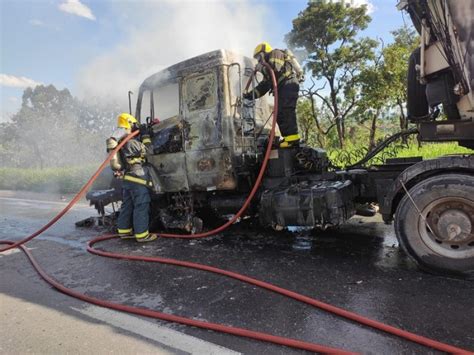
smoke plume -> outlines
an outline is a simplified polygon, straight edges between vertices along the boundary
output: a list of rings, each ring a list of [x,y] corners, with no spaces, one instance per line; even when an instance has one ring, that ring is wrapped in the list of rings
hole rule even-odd
[[[127,100],[126,95],[128,90],[135,91],[139,85],[146,77],[179,61],[216,49],[223,48],[250,56],[255,45],[263,40],[264,29],[270,32],[265,21],[268,10],[262,5],[254,5],[247,1],[167,1],[161,2],[120,3],[118,11],[130,14],[128,21],[124,21],[126,40],[108,52],[95,59],[83,68],[78,79],[78,92],[83,97],[101,97],[120,102],[122,111],[127,109]]]

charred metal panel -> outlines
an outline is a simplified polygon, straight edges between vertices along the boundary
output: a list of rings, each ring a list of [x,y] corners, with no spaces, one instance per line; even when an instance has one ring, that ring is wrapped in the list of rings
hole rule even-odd
[[[296,151],[296,149],[276,149],[271,151],[270,157],[267,168],[266,172],[266,176],[271,177],[284,177],[282,176],[290,177],[294,172],[294,166]]]
[[[185,151],[193,151],[221,147],[222,139],[220,112],[217,105],[218,98],[217,91],[217,80],[215,71],[208,72],[188,77],[184,80],[183,91],[183,118],[189,125],[189,131],[185,138]]]
[[[307,181],[287,187],[277,188],[264,191],[261,197],[259,214],[260,218],[260,222],[264,225],[323,227],[339,225],[354,215],[355,212],[353,202],[353,186],[351,181],[347,180],[345,181],[319,181],[315,182]]]
[[[187,170],[190,189],[196,191],[234,190],[237,186],[233,171],[232,161],[230,156],[230,152],[222,148],[217,149],[212,149],[201,151],[192,151],[186,152],[187,166]]]
[[[189,187],[186,171],[186,161],[184,152],[180,152],[174,153],[152,155],[148,156],[148,160],[154,167],[162,185],[162,191],[167,192],[188,191]]]
[[[216,82],[215,73],[210,72],[208,73],[188,78],[187,79],[185,85],[185,101],[189,112],[212,109],[216,103]]]
[[[183,88],[183,112],[184,118],[189,127],[189,131],[185,136],[186,166],[190,189],[194,191],[229,190],[236,188],[236,181],[233,175],[232,160],[230,154],[233,142],[224,140],[222,116],[221,112],[222,92],[218,91],[218,80],[220,74],[216,67],[214,70],[201,73],[185,78]]]

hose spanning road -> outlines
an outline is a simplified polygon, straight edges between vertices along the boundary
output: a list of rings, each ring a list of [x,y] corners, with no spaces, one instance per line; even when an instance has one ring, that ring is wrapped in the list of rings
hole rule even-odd
[[[314,352],[334,354],[348,354],[352,352],[316,344],[235,327],[201,321],[142,308],[128,306],[91,297],[68,288],[56,281],[44,272],[28,250],[23,244],[43,233],[69,211],[86,192],[108,163],[114,154],[129,140],[138,134],[137,130],[125,138],[109,155],[96,172],[66,207],[44,226],[29,236],[17,242],[9,241],[0,241],[0,244],[8,245],[0,250],[2,252],[15,248],[20,248],[26,255],[36,270],[44,280],[63,293],[90,303],[117,310],[144,316],[222,332]],[[460,354],[472,354],[472,352],[433,340],[362,316],[263,281],[240,274],[206,265],[172,259],[156,257],[142,257],[108,252],[95,249],[94,244],[117,237],[114,235],[103,235],[88,242],[87,250],[93,254],[113,258],[167,264],[201,270],[218,274],[242,281],[280,294],[356,322],[444,352]],[[272,127],[263,162],[255,184],[245,202],[237,214],[230,220],[220,227],[208,232],[192,235],[159,234],[161,237],[174,238],[201,238],[221,232],[234,223],[246,209],[256,192],[265,171],[274,138],[278,104],[277,97],[277,87],[274,73],[268,65],[267,66],[272,76],[275,98]]]

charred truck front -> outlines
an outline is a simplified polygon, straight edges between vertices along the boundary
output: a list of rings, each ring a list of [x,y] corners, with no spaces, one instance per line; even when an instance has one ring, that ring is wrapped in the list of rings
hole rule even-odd
[[[152,132],[152,144],[147,159],[152,168],[155,182],[152,205],[152,230],[181,229],[181,233],[198,233],[205,224],[227,219],[240,209],[254,185],[268,144],[273,101],[266,96],[250,104],[242,98],[243,87],[250,78],[254,87],[259,78],[252,75],[255,64],[253,60],[224,50],[217,50],[179,63],[146,79],[140,87],[135,114],[139,121],[148,124]],[[395,229],[401,245],[411,258],[423,268],[436,272],[466,275],[472,275],[474,271],[474,155],[444,157],[429,161],[418,158],[391,159],[384,164],[364,167],[364,161],[353,167],[338,169],[331,166],[324,150],[302,146],[290,148],[273,149],[262,181],[243,218],[257,218],[262,226],[270,226],[277,230],[290,226],[321,228],[340,225],[356,214],[356,205],[371,202],[379,204],[385,221],[390,222],[395,215]],[[383,144],[372,151],[372,155],[384,148]],[[463,136],[463,144],[469,145],[471,141]],[[416,133],[417,128],[400,134]],[[99,202],[90,194],[92,204]],[[426,193],[431,188],[436,193]]]
[[[203,217],[224,217],[237,213],[254,184],[268,139],[272,107],[267,97],[250,104],[242,101],[242,88],[250,77],[254,64],[253,60],[222,50],[218,50],[184,61],[146,79],[139,90],[136,116],[142,122],[161,121],[152,125],[153,136],[152,141],[153,150],[147,158],[149,163],[154,167],[159,188],[153,208],[155,222],[160,222],[165,228],[179,228],[195,232],[201,228]],[[354,214],[352,183],[339,174],[328,172],[328,161],[324,151],[310,148],[297,149],[275,149],[272,153],[262,186],[246,216],[258,216],[263,225],[276,226],[300,225],[314,227],[340,224]]]

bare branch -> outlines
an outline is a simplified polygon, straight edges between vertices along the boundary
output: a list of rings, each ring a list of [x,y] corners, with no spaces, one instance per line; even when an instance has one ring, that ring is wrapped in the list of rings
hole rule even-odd
[[[354,99],[353,97],[352,101],[348,107],[343,113],[341,116],[341,117],[343,120],[346,116],[355,105],[356,101],[355,97]]]
[[[314,90],[313,89],[316,84],[313,79],[311,77],[312,85],[309,89],[300,91],[304,94],[302,95],[308,97],[312,100],[313,100],[315,96],[321,99],[332,113],[334,116],[334,111],[328,100],[320,94],[319,95],[319,91],[325,89],[327,82],[323,82],[325,83],[320,87]]]
[[[314,95],[315,95],[321,99],[326,105],[333,115],[335,115],[335,113],[334,109],[326,98],[319,94],[320,93],[315,92]]]
[[[336,126],[336,123],[332,123],[327,129],[326,131],[322,131],[323,134],[326,135],[327,135],[332,128]]]
[[[311,99],[311,103],[312,115],[317,127],[318,131],[321,131],[321,129],[319,121],[317,116],[316,113],[314,105],[314,100],[312,96],[311,95],[310,101]]]

